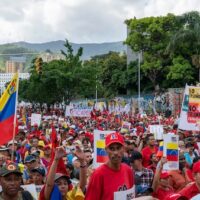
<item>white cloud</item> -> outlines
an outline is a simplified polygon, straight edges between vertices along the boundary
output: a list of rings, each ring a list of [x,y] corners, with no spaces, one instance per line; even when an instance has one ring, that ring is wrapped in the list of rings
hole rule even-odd
[[[120,0],[43,0],[19,0],[15,1],[11,0],[0,0],[0,24],[1,28],[0,35],[0,43],[19,41],[24,40],[30,42],[44,42],[54,40],[62,40],[66,38],[73,42],[103,42],[124,40],[126,36],[126,26],[124,25],[124,21],[129,18],[133,18],[135,16],[138,18],[152,16],[166,15],[168,13],[182,14],[182,13],[194,10],[200,11],[200,4],[199,0]]]

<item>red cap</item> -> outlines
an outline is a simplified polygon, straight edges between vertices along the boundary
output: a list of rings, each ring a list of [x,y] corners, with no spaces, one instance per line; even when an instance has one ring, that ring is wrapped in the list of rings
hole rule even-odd
[[[116,132],[115,133],[111,133],[107,135],[105,139],[105,143],[106,147],[107,147],[112,144],[115,143],[121,143],[119,144],[124,145],[124,140],[122,135]]]
[[[160,179],[167,179],[169,177],[169,173],[167,172],[162,172],[160,175]]]
[[[193,170],[192,168],[193,173],[197,173],[200,172],[200,161],[197,162],[193,164]]]

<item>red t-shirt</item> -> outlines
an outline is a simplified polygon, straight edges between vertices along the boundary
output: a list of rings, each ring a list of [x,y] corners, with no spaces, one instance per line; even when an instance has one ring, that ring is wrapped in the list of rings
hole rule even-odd
[[[173,188],[170,188],[170,186],[167,190],[162,188],[163,187],[158,187],[156,191],[153,195],[154,197],[162,200],[164,199],[171,194],[175,193],[174,192]]]
[[[146,147],[142,149],[143,161],[143,165],[145,168],[149,166],[150,162],[150,157],[152,153],[157,153],[158,149],[159,148],[155,146],[153,149],[149,149],[151,148],[148,146],[146,146]]]
[[[189,199],[197,195],[198,194],[200,194],[200,192],[198,188],[197,187],[195,182],[193,182],[189,184],[184,188],[180,191],[178,193],[188,198]]]
[[[121,170],[114,170],[110,168],[105,164],[104,164],[95,170],[92,175],[86,192],[85,200],[113,200],[114,198],[114,192],[126,190],[132,188],[134,183],[133,176],[133,172],[129,166],[123,163],[122,162],[120,169]]]

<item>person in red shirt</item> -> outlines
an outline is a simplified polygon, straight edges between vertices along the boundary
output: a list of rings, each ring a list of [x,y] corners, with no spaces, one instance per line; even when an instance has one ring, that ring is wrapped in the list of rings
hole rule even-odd
[[[200,161],[199,161],[195,163],[194,163],[192,171],[193,171],[193,175],[195,182],[190,183],[184,188],[180,191],[178,193],[188,198],[189,199],[190,199],[195,196],[199,194],[200,194]]]
[[[152,186],[153,192],[154,190],[153,196],[159,199],[163,199],[167,196],[174,194],[174,190],[173,187],[170,186],[170,181],[169,183],[170,176],[168,172],[163,172],[163,166],[167,161],[165,157],[161,158],[160,162],[156,170],[156,171],[153,182]]]
[[[126,190],[132,188],[134,184],[133,175],[133,173],[131,169],[128,165],[121,162],[124,152],[124,140],[122,136],[118,133],[114,133],[108,134],[105,139],[106,150],[108,157],[108,162],[102,165],[95,170],[90,178],[90,179],[86,193],[85,200],[93,200],[91,199],[100,200],[113,200],[114,198],[114,192]]]
[[[147,146],[142,149],[143,162],[143,166],[146,167],[147,167],[151,164],[150,161],[151,159],[150,158],[153,153],[157,153],[158,149],[157,145],[156,147],[155,144],[155,140],[153,135],[152,134],[148,134],[146,138]]]

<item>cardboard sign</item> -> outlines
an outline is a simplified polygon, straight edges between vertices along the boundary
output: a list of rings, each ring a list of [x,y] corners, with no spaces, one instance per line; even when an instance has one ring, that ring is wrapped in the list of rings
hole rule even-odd
[[[163,169],[166,170],[179,170],[179,159],[178,142],[178,136],[171,133],[170,133],[162,135],[164,139],[163,152],[163,156],[167,158],[167,160],[168,160],[166,164],[164,164]]]
[[[114,200],[133,200],[135,197],[135,184],[132,188],[127,190],[123,191],[114,192]]]

